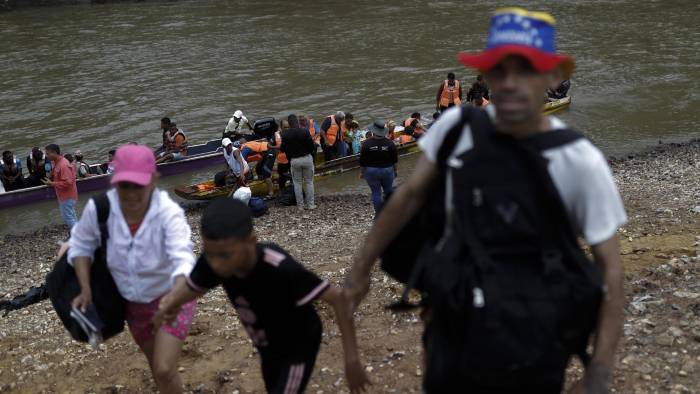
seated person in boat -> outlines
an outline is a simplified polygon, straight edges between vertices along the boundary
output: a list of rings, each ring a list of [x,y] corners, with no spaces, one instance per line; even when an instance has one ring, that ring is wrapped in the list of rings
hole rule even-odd
[[[415,141],[416,139],[414,133],[414,129],[412,125],[408,125],[410,126],[404,128],[404,129],[399,136],[395,141],[396,142],[400,144],[404,144]]]
[[[247,118],[243,114],[241,110],[236,110],[230,119],[222,135],[222,139],[224,138],[228,138],[233,141],[237,140],[245,136],[253,134],[253,127]]]
[[[100,170],[102,174],[111,174],[113,173],[113,169],[112,164],[113,158],[116,152],[117,151],[113,149],[108,152],[108,161],[100,165]]]
[[[241,144],[241,154],[243,159],[249,163],[256,163],[255,169],[256,179],[265,181],[267,188],[267,193],[266,198],[271,199],[274,195],[274,187],[272,181],[272,175],[273,169],[276,159],[276,153],[273,149],[269,149],[269,141],[264,139],[262,140],[249,141]],[[240,143],[242,141],[236,141]]]
[[[20,189],[26,187],[22,173],[21,159],[15,157],[11,151],[4,151],[2,155],[2,162],[0,162],[0,181],[2,181],[5,191],[11,191]]]
[[[556,89],[552,90],[553,89],[548,89],[547,93],[548,101],[554,101],[565,98],[568,94],[568,92],[571,86],[570,80],[567,79],[562,81]]]
[[[397,127],[396,122],[392,120],[388,120],[386,124],[386,127],[388,131],[387,138],[393,141],[397,141],[398,137],[395,133],[396,125]],[[371,132],[368,131],[365,135],[364,138],[369,138]]]
[[[359,129],[359,123],[356,121],[352,121],[349,126],[348,135],[349,144],[351,148],[349,154],[354,155],[360,153],[361,146],[364,135],[363,131]]]
[[[76,150],[74,154],[75,161],[76,167],[76,175],[78,179],[86,178],[95,175],[91,173],[89,164],[87,164],[84,160],[83,154],[80,150]]]
[[[226,166],[225,170],[220,172],[215,175],[215,185],[220,186],[233,185],[237,188],[246,184],[246,176],[250,170],[247,162],[243,158],[237,144],[232,142],[229,138],[224,138],[222,141],[222,145],[224,149],[223,153]]]
[[[171,119],[167,117],[163,117],[160,122],[160,126],[162,134],[162,145],[158,148],[155,150],[155,154],[158,155],[162,153],[166,150],[166,143],[167,137],[166,137],[172,125]]]
[[[175,161],[184,159],[187,155],[187,148],[188,142],[185,133],[180,129],[179,129],[175,123],[171,123],[171,127],[164,136],[164,143],[166,147],[165,151],[159,154],[155,164],[158,164],[170,161]]]
[[[25,180],[25,184],[29,187],[40,186],[44,185],[41,179],[48,178],[52,168],[51,162],[46,157],[44,152],[38,147],[34,147],[26,159],[27,167],[29,175]]]
[[[404,128],[412,128],[413,132],[413,137],[417,139],[421,137],[424,134],[425,130],[421,122],[421,114],[418,112],[413,112],[409,118],[404,121]]]

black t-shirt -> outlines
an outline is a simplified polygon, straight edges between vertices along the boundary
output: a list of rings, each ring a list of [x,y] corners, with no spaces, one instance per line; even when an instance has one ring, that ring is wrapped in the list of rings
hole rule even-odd
[[[362,145],[360,155],[360,167],[369,167],[384,168],[392,166],[398,162],[398,155],[394,142],[385,138],[369,138]]]
[[[313,153],[316,148],[312,139],[308,131],[300,128],[289,128],[281,132],[281,151],[285,153],[289,159],[299,158]]]
[[[244,279],[233,276],[226,278],[219,277],[210,268],[204,255],[200,256],[189,278],[190,284],[196,288],[209,289],[221,284],[238,313],[244,327],[262,356],[272,356],[289,358],[302,357],[311,349],[315,349],[320,339],[322,328],[321,321],[313,306],[312,302],[329,287],[329,283],[307,270],[282,249],[274,244],[257,244],[258,260],[253,270]]]

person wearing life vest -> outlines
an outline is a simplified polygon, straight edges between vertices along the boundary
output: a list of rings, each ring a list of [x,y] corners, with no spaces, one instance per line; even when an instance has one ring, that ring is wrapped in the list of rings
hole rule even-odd
[[[484,98],[480,93],[476,93],[472,102],[473,106],[481,108],[485,107],[490,104],[490,101]]]
[[[345,113],[339,110],[335,115],[331,115],[325,118],[325,119],[321,125],[321,145],[324,152],[325,160],[328,161],[335,159],[339,157],[339,150],[338,148],[343,135],[345,131]]]
[[[404,121],[404,129],[409,128],[409,127],[413,129],[413,134],[416,139],[424,134],[425,130],[421,122],[421,113],[417,112],[412,113],[410,118],[409,118]]]
[[[22,173],[21,159],[15,157],[11,151],[4,151],[2,155],[2,161],[0,164],[0,179],[4,185],[5,191],[11,191],[20,189],[26,187]]]
[[[395,121],[391,120],[388,120],[386,124],[387,132],[388,130],[387,137],[388,139],[392,141],[396,141],[398,137],[397,137],[395,133],[395,129],[397,125]]]
[[[187,150],[188,142],[185,133],[180,129],[179,129],[175,123],[171,123],[171,126],[167,133],[164,134],[164,143],[166,147],[164,152],[160,156],[156,162],[158,164],[170,161],[175,161],[184,159],[187,155]]]
[[[90,171],[90,166],[84,160],[83,154],[80,150],[76,150],[74,154],[75,162],[76,166],[76,176],[80,179],[89,177],[94,175]]]
[[[29,176],[24,180],[28,187],[40,186],[43,185],[42,179],[47,178],[51,172],[52,168],[51,162],[46,157],[44,152],[38,147],[34,147],[27,157],[26,162]]]
[[[455,79],[455,74],[451,72],[447,74],[447,78],[440,86],[437,92],[436,101],[436,109],[441,112],[450,107],[461,105],[462,91],[461,86],[459,81]]]
[[[289,128],[291,123],[287,120],[282,122],[282,126],[280,131],[275,132],[275,141],[274,148],[278,151],[276,159],[277,160],[278,186],[279,190],[283,190],[286,186],[287,182],[291,180],[291,166],[288,158],[285,152],[280,151],[282,140],[281,133],[285,128]]]

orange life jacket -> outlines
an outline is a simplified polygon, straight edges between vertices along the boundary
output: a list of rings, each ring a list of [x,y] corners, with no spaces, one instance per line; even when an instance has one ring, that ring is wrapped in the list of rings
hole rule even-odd
[[[445,80],[441,94],[440,101],[439,105],[443,107],[448,107],[452,102],[455,105],[461,105],[461,101],[459,95],[460,84],[458,80],[455,80],[455,86],[449,86],[448,80]]]
[[[315,124],[313,118],[308,118],[308,127],[310,135],[315,144],[319,144],[320,142],[320,133],[317,134],[317,132],[315,128]]]
[[[179,150],[182,155],[187,155],[187,138],[185,134],[179,129],[178,129],[176,133],[171,136],[169,132],[165,133],[165,143],[167,151],[172,151]],[[178,143],[178,137],[182,137],[181,142]]]
[[[277,158],[277,162],[280,164],[286,164],[290,163],[285,153],[280,150],[278,153]],[[275,138],[275,144],[278,146],[282,145],[281,144],[281,136],[279,132],[277,132]]]
[[[412,136],[404,134],[403,134],[399,136],[400,140],[400,144],[405,144],[409,142],[411,142],[415,139]]]
[[[331,125],[326,132],[326,144],[330,145],[334,145],[338,137],[339,131],[343,136],[347,131],[343,120],[342,125],[338,125],[335,118],[335,115],[331,115],[328,117],[331,121]]]
[[[248,162],[256,162],[262,160],[264,151],[265,153],[268,149],[267,141],[261,140],[254,140],[256,141],[251,141],[244,143],[241,147],[241,151],[245,148],[249,148],[254,154],[249,155],[244,159]]]

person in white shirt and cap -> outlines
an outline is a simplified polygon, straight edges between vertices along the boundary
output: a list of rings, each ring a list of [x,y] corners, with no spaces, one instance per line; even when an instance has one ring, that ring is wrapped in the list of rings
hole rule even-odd
[[[223,133],[222,138],[228,138],[232,140],[237,140],[243,135],[253,134],[253,128],[249,121],[243,114],[241,110],[236,110],[230,119]],[[247,127],[247,130],[244,130],[244,127]]]
[[[217,186],[223,186],[227,184],[236,183],[240,186],[245,185],[245,178],[250,169],[247,162],[243,158],[240,152],[238,140],[235,144],[228,138],[224,138],[222,142],[224,158],[226,163],[226,169],[220,172],[215,175],[215,182]]]

